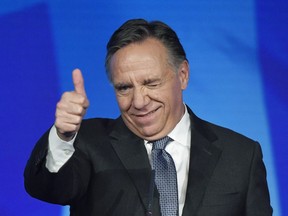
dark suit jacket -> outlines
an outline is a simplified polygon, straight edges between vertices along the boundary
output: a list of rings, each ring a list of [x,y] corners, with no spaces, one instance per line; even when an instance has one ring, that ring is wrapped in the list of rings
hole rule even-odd
[[[130,132],[121,118],[115,120],[109,119],[91,119],[83,121],[81,127],[74,144],[76,151],[64,166],[56,173],[50,173],[45,167],[45,158],[47,153],[48,139],[48,132],[38,141],[27,164],[25,171],[25,186],[28,193],[32,196],[51,203],[70,205],[71,216],[102,216],[106,215],[129,216],[142,216],[146,215],[149,199],[149,189],[151,181],[151,169],[143,140]],[[191,121],[191,151],[187,192],[183,216],[267,216],[272,215],[266,179],[266,173],[262,158],[261,150],[258,143],[230,130],[209,123],[198,118],[189,110]],[[160,216],[159,197],[157,190],[155,188],[152,207],[153,216]]]

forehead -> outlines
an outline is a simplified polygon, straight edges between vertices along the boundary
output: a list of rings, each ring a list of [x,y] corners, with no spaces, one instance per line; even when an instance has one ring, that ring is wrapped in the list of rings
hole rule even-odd
[[[163,44],[159,40],[151,38],[149,38],[142,42],[129,44],[125,47],[120,49],[115,53],[111,59],[111,72],[121,72],[128,71],[139,70],[156,67],[163,66],[167,64],[167,51]]]

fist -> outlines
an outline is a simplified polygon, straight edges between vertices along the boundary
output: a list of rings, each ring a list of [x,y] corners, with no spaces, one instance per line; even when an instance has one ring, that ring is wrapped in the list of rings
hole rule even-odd
[[[56,108],[56,112],[55,127],[56,127],[58,136],[62,139],[66,141],[70,141],[79,129],[83,118],[89,105],[89,102],[85,92],[84,81],[81,71],[79,69],[75,69],[72,73],[72,77],[74,86],[74,91],[68,92],[64,92],[60,100],[57,104]]]

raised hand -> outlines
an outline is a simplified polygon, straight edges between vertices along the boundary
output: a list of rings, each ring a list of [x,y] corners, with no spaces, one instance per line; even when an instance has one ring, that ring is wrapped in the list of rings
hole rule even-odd
[[[72,73],[73,82],[74,86],[74,91],[68,92],[64,92],[60,100],[57,104],[56,109],[56,113],[55,126],[57,130],[58,136],[62,139],[67,141],[71,140],[76,133],[79,129],[83,118],[89,105],[89,102],[85,92],[84,81],[81,71],[79,69],[75,69]]]

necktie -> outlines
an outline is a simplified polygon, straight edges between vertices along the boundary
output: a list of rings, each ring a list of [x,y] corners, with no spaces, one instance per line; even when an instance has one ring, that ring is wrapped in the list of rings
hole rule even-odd
[[[153,142],[152,155],[152,167],[155,171],[155,181],[158,191],[160,195],[160,204],[162,216],[178,216],[178,199],[177,180],[177,176],[174,162],[170,154],[164,150],[166,146],[171,139],[167,136],[159,140]]]

